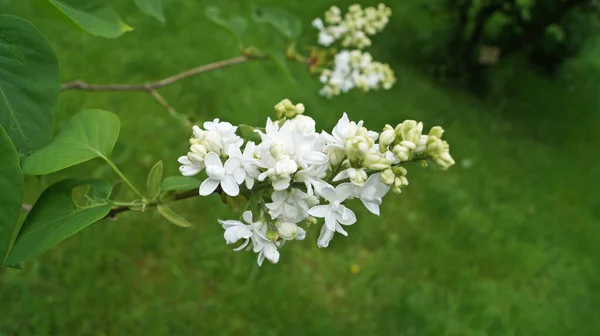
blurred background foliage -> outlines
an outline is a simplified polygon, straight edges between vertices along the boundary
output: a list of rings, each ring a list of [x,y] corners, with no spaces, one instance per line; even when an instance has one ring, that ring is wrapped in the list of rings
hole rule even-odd
[[[349,230],[349,238],[337,237],[325,251],[316,248],[317,231],[312,227],[306,241],[285,245],[279,265],[256,266],[254,253],[235,253],[225,244],[216,218],[231,218],[231,210],[216,197],[197,198],[178,203],[176,209],[195,224],[190,230],[172,226],[155,213],[125,213],[115,221],[98,222],[25,266],[23,270],[0,269],[0,335],[241,335],[598,335],[600,330],[595,314],[600,308],[600,201],[596,195],[600,179],[598,122],[600,118],[600,52],[597,5],[594,1],[421,0],[388,2],[394,13],[387,29],[373,39],[372,55],[395,69],[398,82],[392,90],[365,94],[357,91],[329,101],[318,96],[319,84],[302,65],[291,64],[292,83],[272,63],[256,62],[209,72],[165,88],[164,95],[178,111],[199,122],[217,117],[235,123],[262,124],[282,97],[304,103],[319,126],[329,130],[343,112],[375,129],[407,119],[423,120],[426,126],[444,125],[457,165],[446,172],[415,168],[408,170],[411,184],[402,195],[388,195],[379,218],[355,206],[360,221]],[[128,1],[113,2],[125,21],[136,29],[117,39],[96,38],[51,19],[29,1],[0,1],[0,12],[18,14],[35,23],[54,44],[60,57],[64,82],[79,79],[100,83],[137,83],[159,78],[195,66],[239,55],[237,41],[204,17],[207,6],[215,5],[225,14],[251,16],[251,1],[168,1],[164,24],[143,15]],[[178,174],[176,158],[187,150],[189,131],[144,93],[104,93],[64,92],[57,127],[68,117],[85,108],[102,108],[119,114],[123,129],[113,159],[141,186],[151,166],[162,158],[167,176]],[[258,1],[283,7],[303,18],[302,44],[315,44],[316,35],[309,22],[334,4],[344,9],[355,1]],[[66,176],[116,178],[104,165],[94,161],[42,179],[29,178],[28,201],[34,201],[43,187]],[[263,48],[285,45],[268,27],[253,25],[243,40]],[[124,190],[121,197],[134,197]]]

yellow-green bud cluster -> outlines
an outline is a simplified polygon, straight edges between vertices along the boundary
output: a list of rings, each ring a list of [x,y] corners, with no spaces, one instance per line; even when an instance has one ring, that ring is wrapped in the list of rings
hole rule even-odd
[[[435,126],[430,130],[429,135],[426,141],[426,145],[425,154],[429,156],[441,169],[446,169],[455,164],[455,162],[451,156],[449,152],[449,144],[445,141],[441,139],[444,131],[441,127]]]
[[[402,189],[409,184],[409,183],[406,177],[407,173],[406,168],[397,166],[386,169],[381,172],[381,179],[382,183],[390,186],[392,191],[396,193],[401,193]]]
[[[304,113],[305,109],[304,105],[300,103],[295,105],[288,99],[285,99],[275,105],[275,109],[276,115],[278,119],[286,118],[290,119],[296,117],[294,116],[300,115]]]

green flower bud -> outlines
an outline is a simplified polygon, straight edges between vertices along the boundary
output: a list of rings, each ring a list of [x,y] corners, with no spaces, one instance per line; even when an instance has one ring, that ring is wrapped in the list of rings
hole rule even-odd
[[[383,170],[381,174],[381,182],[387,185],[393,185],[395,180],[395,175],[390,167],[387,169]]]
[[[268,229],[266,234],[266,238],[271,241],[277,241],[279,238],[280,237],[278,232],[277,231],[273,231],[270,229]]]

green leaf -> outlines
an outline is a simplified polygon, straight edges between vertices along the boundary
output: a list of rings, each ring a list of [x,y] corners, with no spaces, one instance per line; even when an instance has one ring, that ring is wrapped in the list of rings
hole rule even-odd
[[[16,267],[32,257],[45,251],[91,224],[104,218],[110,211],[112,206],[109,199],[112,189],[112,185],[106,181],[96,180],[78,181],[69,179],[61,181],[51,186],[44,191],[25,220],[13,248],[5,262],[7,266]],[[76,197],[76,193],[81,187],[88,187],[87,191],[80,197]]]
[[[2,127],[0,127],[0,191],[0,225],[0,265],[8,253],[12,240],[16,232],[18,221],[21,211],[21,207],[24,195],[24,185],[22,173],[19,164],[19,156],[10,139]]]
[[[266,23],[270,24],[284,36],[290,39],[295,39],[299,37],[302,31],[302,22],[301,18],[285,9],[279,7],[267,6],[255,6],[252,12],[252,16],[255,21],[261,23]]]
[[[284,52],[277,50],[268,50],[265,52],[285,77],[288,80],[293,83],[297,83],[296,82],[290,71],[286,57]]]
[[[243,124],[238,125],[238,129],[242,138],[247,141],[252,141],[256,143],[260,143],[261,142],[261,138],[259,134],[254,131],[258,130],[262,130],[264,134],[264,128],[260,128]]]
[[[114,38],[119,36],[126,32],[134,30],[133,28],[124,23],[112,7],[109,0],[35,0],[39,3],[47,8],[53,13],[75,26],[93,35],[108,38]]]
[[[197,179],[192,177],[180,176],[170,176],[163,180],[161,185],[161,189],[165,191],[185,191],[194,189],[198,189],[201,183],[201,181]]]
[[[157,205],[157,209],[160,214],[166,219],[170,221],[171,223],[181,227],[189,227],[192,225],[187,220],[180,215],[173,211],[171,208],[164,204],[159,204],[161,205]]]
[[[108,160],[118,137],[120,126],[119,119],[115,114],[101,110],[86,110],[75,115],[61,128],[52,142],[45,147],[35,152],[23,161],[23,172],[31,175],[45,175],[98,157]]]
[[[153,198],[158,195],[160,191],[161,181],[163,177],[163,161],[158,161],[151,169],[148,175],[147,180],[147,188],[149,195]]]
[[[42,147],[50,141],[53,129],[54,112],[57,108],[60,89],[60,73],[58,59],[48,40],[30,23],[18,17],[7,15],[0,15],[0,124],[8,134],[18,152],[26,155],[33,150]]]
[[[165,21],[163,6],[163,0],[134,0],[135,3],[140,10],[145,14],[151,16],[164,23]]]
[[[216,24],[220,26],[235,36],[240,37],[246,30],[248,26],[247,19],[237,16],[227,19],[221,18],[219,8],[214,6],[208,6],[205,12],[206,17],[210,20]]]

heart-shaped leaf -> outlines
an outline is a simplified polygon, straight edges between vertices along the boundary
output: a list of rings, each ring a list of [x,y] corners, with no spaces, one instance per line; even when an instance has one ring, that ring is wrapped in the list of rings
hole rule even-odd
[[[196,189],[198,189],[201,183],[201,181],[197,179],[192,177],[180,176],[172,176],[164,179],[161,185],[161,189],[165,191],[186,191]]]
[[[134,0],[135,3],[140,10],[145,14],[151,16],[164,23],[165,21],[163,6],[163,0]]]
[[[19,166],[19,157],[10,139],[2,127],[0,127],[0,159],[0,189],[0,215],[0,265],[8,252],[17,227],[18,221],[20,215],[24,192],[24,184],[21,170]]]
[[[23,161],[23,172],[31,175],[44,175],[99,157],[107,161],[110,156],[119,134],[120,124],[118,117],[112,113],[101,110],[86,110],[75,115],[61,128],[52,142],[45,147],[35,152]]]
[[[237,16],[227,19],[221,18],[219,8],[214,6],[209,6],[205,12],[206,17],[210,20],[223,28],[235,36],[239,37],[245,32],[248,26],[247,19]]]
[[[60,73],[58,59],[50,44],[37,28],[30,23],[17,17],[8,15],[0,15],[0,124],[8,134],[18,152],[26,154],[45,145],[50,141],[53,130],[53,117],[58,105],[58,100],[60,88]]]
[[[112,7],[109,0],[37,0],[37,2],[49,9],[51,13],[55,14],[64,20],[81,29],[93,35],[108,38],[114,38],[119,36],[126,32],[133,30],[133,28],[124,23]]]
[[[175,212],[169,207],[167,205],[161,204],[157,206],[157,208],[158,212],[166,219],[170,221],[171,223],[181,227],[189,227],[192,225],[187,220],[180,215]]]
[[[91,224],[104,218],[111,211],[111,203],[109,199],[112,189],[112,184],[101,180],[78,181],[74,180],[63,180],[51,186],[44,191],[25,220],[13,247],[5,262],[7,266],[16,267],[32,257],[45,251]],[[75,191],[84,186],[88,187],[87,192],[76,198]]]
[[[148,175],[147,180],[147,188],[149,195],[153,198],[159,194],[160,190],[161,182],[163,175],[163,161],[158,161],[151,169]]]
[[[302,31],[302,22],[301,18],[294,14],[283,8],[270,6],[255,6],[252,12],[252,16],[255,21],[261,23],[266,23],[270,24],[284,36],[290,39],[295,39],[299,37]]]

